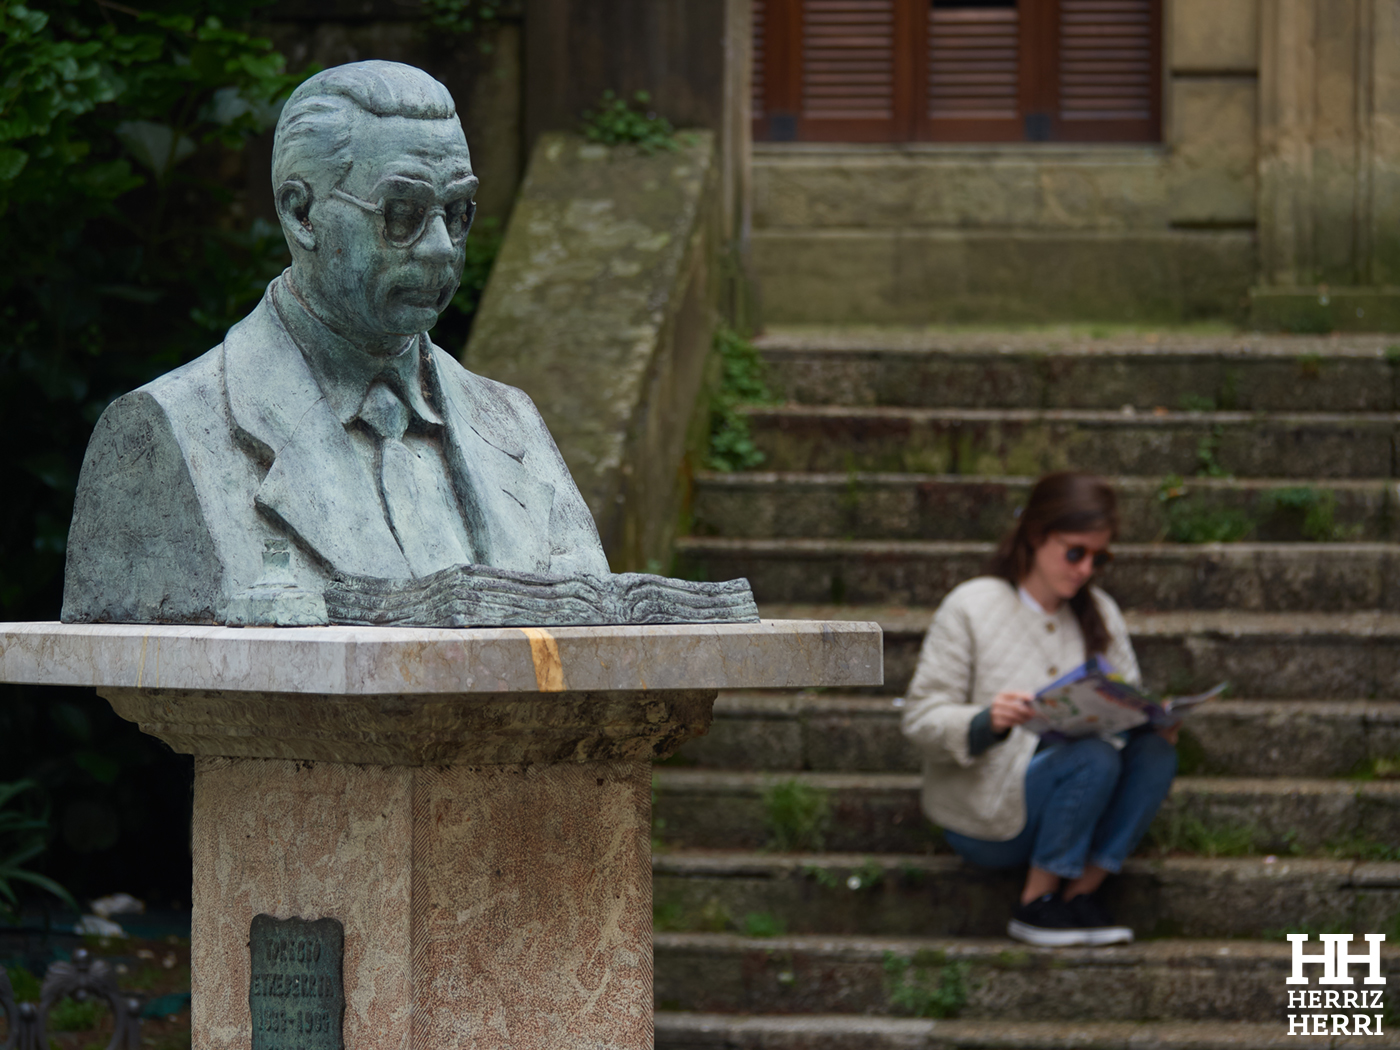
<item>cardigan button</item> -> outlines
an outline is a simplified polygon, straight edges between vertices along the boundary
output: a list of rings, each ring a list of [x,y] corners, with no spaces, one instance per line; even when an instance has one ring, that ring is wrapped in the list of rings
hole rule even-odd
[[[1055,677],[1058,673],[1058,667],[1051,665],[1053,666],[1048,667],[1047,672],[1050,676]]]
[[[1056,629],[1056,625],[1052,622],[1048,622],[1045,624],[1047,633],[1054,633]]]

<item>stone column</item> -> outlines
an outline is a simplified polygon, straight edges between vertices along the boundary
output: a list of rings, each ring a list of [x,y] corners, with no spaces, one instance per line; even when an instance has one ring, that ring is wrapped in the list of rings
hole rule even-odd
[[[1400,60],[1396,34],[1400,29],[1400,3],[1395,0],[1271,0],[1260,5],[1259,203],[1260,285],[1254,292],[1255,321],[1317,330],[1394,328],[1400,318],[1400,178]]]
[[[254,918],[336,920],[343,926],[343,1046],[356,1050],[442,1050],[450,1048],[641,1050],[652,1046],[650,763],[706,729],[717,688],[876,684],[881,680],[880,632],[874,624],[776,622],[702,627],[422,630],[354,628],[250,629],[37,624],[0,626],[0,681],[95,685],[119,714],[197,759],[194,815],[193,1038],[200,1050],[321,1047],[313,1040],[254,1038],[252,995],[273,995],[287,1018],[299,1017],[300,993],[254,991],[249,937]]]

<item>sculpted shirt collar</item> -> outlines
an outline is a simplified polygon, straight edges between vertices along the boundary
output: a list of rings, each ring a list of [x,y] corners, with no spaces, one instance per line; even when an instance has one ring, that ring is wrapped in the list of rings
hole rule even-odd
[[[332,330],[311,313],[293,289],[288,272],[277,278],[272,287],[272,297],[280,319],[305,358],[329,406],[344,426],[357,417],[369,386],[380,377],[390,379],[390,385],[404,400],[416,418],[433,426],[442,426],[442,419],[423,394],[421,354],[427,340],[421,335],[411,338],[403,352],[391,358],[377,357],[365,352]]]

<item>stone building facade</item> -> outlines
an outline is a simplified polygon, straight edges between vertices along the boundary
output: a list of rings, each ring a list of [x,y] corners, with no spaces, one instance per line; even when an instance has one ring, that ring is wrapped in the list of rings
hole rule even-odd
[[[268,10],[274,34],[295,61],[338,62],[377,56],[415,62],[439,75],[458,96],[470,142],[482,165],[484,214],[506,215],[535,139],[545,130],[577,130],[579,114],[605,90],[652,92],[655,108],[681,125],[714,129],[723,159],[722,208],[736,263],[753,277],[766,319],[777,322],[1039,321],[1070,318],[1156,322],[1211,318],[1302,330],[1400,328],[1400,0],[704,0],[523,0],[476,34],[457,38],[425,28],[423,9],[411,0],[284,0]],[[772,75],[784,50],[811,48],[814,11],[858,43],[881,18],[891,53],[913,40],[911,65],[891,61],[895,91],[929,81],[932,49],[923,47],[933,14],[1000,8],[1038,25],[1048,48],[1063,47],[1066,20],[1147,11],[1152,23],[1145,116],[1123,134],[1074,135],[1052,107],[951,135],[934,119],[872,133],[860,120],[826,121],[826,134],[774,133]],[[800,83],[789,92],[799,130],[805,104]]]
[[[769,318],[794,321],[1036,320],[1069,317],[1133,320],[1181,320],[1215,317],[1305,329],[1396,326],[1400,260],[1400,4],[1390,0],[1126,0],[1120,3],[1020,0],[1020,4],[935,2],[931,11],[986,17],[998,8],[1019,8],[1020,20],[1047,16],[1065,54],[1074,17],[1099,18],[1102,32],[1118,33],[1111,19],[1151,19],[1152,114],[1157,128],[1085,141],[1068,122],[1036,142],[1033,128],[1009,142],[995,121],[982,122],[987,134],[916,126],[902,141],[842,145],[833,134],[764,142],[763,104],[773,100],[773,54],[790,38],[824,58],[811,19],[820,4],[766,0],[767,41],[759,27],[760,81],[755,98],[754,260]],[[846,21],[892,14],[892,45],[924,31],[923,10],[904,24],[896,2],[844,5]],[[798,105],[822,105],[822,82],[839,63],[802,70]],[[785,26],[774,26],[775,5],[799,9]],[[995,58],[986,36],[976,50],[958,58]],[[940,61],[931,17],[930,34],[931,68]],[[936,111],[937,79],[921,103]],[[1130,69],[1122,61],[1087,67]],[[1074,78],[1061,67],[1061,89]]]

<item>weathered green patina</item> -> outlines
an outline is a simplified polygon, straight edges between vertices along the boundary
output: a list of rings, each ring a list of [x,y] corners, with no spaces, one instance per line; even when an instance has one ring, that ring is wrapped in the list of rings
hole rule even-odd
[[[375,599],[353,622],[461,625],[467,608],[470,623],[542,626],[616,620],[593,610],[581,621],[559,595],[600,589],[581,580],[610,574],[594,522],[536,407],[522,391],[466,371],[426,337],[458,287],[478,183],[451,96],[439,82],[409,65],[376,61],[339,66],[312,77],[293,93],[279,119],[271,163],[276,207],[294,261],[256,308],[207,355],[114,402],[99,421],[86,454],[68,547],[64,621],[302,625],[324,621],[319,596],[349,579]],[[612,223],[585,202],[567,217],[607,258],[609,271],[633,276],[651,267],[689,221],[668,219],[673,202],[666,198],[649,223]],[[641,580],[653,597],[647,622],[757,619],[751,595],[735,606],[707,585]],[[610,315],[581,319],[550,304],[540,306],[573,327],[595,322],[609,339],[619,330]],[[633,382],[625,360],[596,374],[604,390]],[[585,344],[565,344],[551,363],[570,384],[569,354],[586,354]],[[533,350],[547,356],[555,347],[526,325]],[[687,179],[698,184],[707,167],[690,154]],[[664,317],[662,304],[644,296],[643,311]],[[623,330],[624,343],[643,338],[640,331]],[[276,561],[264,574],[264,550]]]

